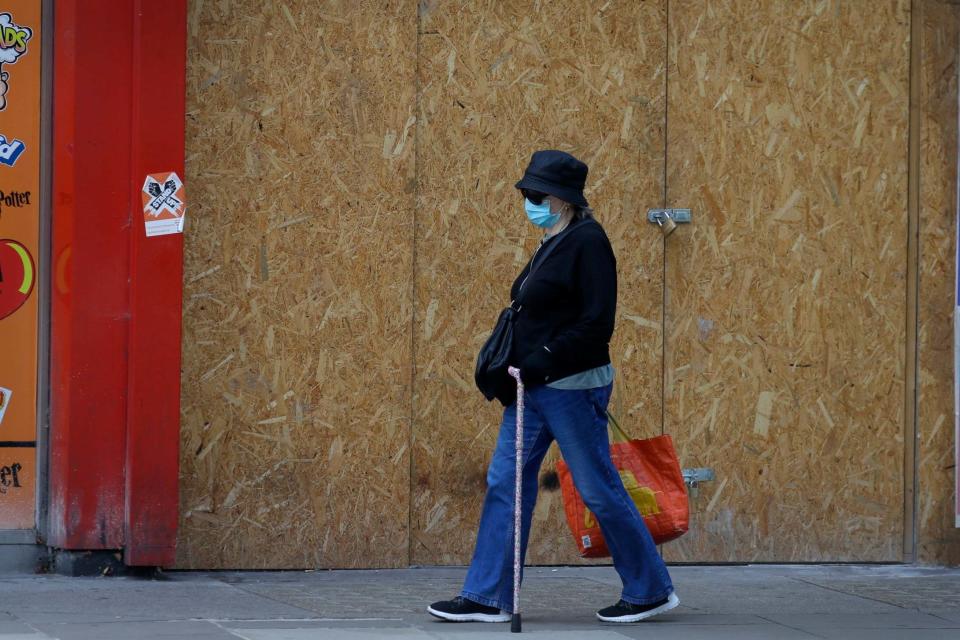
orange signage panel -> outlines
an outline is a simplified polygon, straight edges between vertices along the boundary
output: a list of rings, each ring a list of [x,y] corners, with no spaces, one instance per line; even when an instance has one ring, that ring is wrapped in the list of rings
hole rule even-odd
[[[35,522],[36,484],[37,395],[38,275],[40,172],[41,0],[7,0],[0,9],[0,529],[34,528]]]

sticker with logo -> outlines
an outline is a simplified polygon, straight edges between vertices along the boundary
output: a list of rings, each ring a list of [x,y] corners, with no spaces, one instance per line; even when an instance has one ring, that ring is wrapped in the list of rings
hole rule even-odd
[[[12,395],[12,390],[0,386],[0,425],[2,425],[5,412],[10,403]]]
[[[2,12],[0,16],[0,111],[5,110],[7,105],[6,95],[9,90],[10,76],[9,72],[3,70],[3,65],[10,65],[16,63],[18,59],[28,51],[28,43],[34,32],[28,27],[22,26],[15,23],[10,13]]]
[[[35,284],[35,264],[31,255],[24,245],[12,239],[0,239],[0,320],[10,316],[22,306],[30,296]]]
[[[146,236],[152,236],[181,233],[183,229],[186,201],[184,185],[175,172],[164,173],[147,175],[142,189],[143,208]]]

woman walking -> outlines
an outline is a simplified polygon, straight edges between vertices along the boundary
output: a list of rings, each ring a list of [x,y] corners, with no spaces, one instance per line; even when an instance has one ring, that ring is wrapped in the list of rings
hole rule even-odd
[[[616,302],[616,264],[611,245],[583,195],[588,167],[565,151],[535,151],[522,179],[517,183],[529,221],[546,232],[536,252],[513,284],[510,294],[520,311],[515,321],[511,365],[518,367],[525,389],[522,473],[522,516],[521,553],[525,555],[536,497],[539,468],[551,443],[556,440],[584,502],[597,518],[623,585],[620,601],[597,612],[598,619],[609,622],[636,622],[675,608],[679,603],[666,567],[642,519],[610,459],[606,414],[614,375],[608,345],[614,329]],[[513,609],[512,570],[512,532],[515,465],[516,386],[507,375],[497,397],[505,407],[498,440],[488,471],[487,485],[475,550],[461,594],[451,600],[436,602],[427,607],[430,614],[449,621],[507,622]]]

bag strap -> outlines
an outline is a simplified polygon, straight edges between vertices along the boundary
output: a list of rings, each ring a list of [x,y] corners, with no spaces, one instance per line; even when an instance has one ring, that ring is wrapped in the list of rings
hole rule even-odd
[[[630,437],[625,432],[622,428],[619,423],[609,410],[606,410],[606,415],[611,426],[611,430],[613,435],[612,441],[617,442],[626,442],[630,441]]]
[[[550,254],[565,238],[569,236],[574,229],[588,223],[597,223],[592,219],[588,218],[586,220],[566,229],[566,234],[561,233],[549,244],[540,257],[540,262],[536,264],[537,251],[531,259],[530,270],[522,283],[518,292],[517,301],[521,296],[523,287],[536,270],[536,268],[542,265]],[[512,306],[514,301],[510,301]]]

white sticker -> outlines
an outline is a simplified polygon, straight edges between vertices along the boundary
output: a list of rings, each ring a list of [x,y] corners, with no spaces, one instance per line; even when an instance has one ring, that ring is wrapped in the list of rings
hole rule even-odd
[[[10,402],[12,395],[12,390],[6,388],[0,387],[0,424],[2,424],[5,412]]]
[[[586,535],[582,536],[582,543],[584,548],[587,549],[591,548],[592,544],[591,543],[591,539],[589,535]]]
[[[169,172],[147,175],[142,190],[143,210],[146,234],[149,237],[183,232],[186,201],[184,186],[182,182],[175,172]]]

